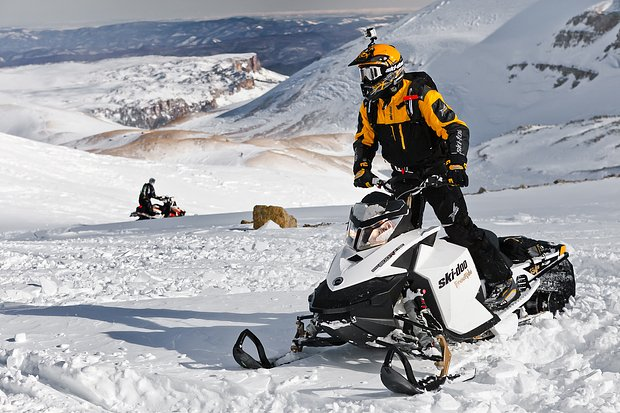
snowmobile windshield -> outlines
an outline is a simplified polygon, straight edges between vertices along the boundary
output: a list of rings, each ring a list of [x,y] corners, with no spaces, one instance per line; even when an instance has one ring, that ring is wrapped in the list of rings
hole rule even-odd
[[[391,200],[384,204],[374,204],[358,203],[353,206],[351,210],[347,231],[347,236],[346,243],[352,248],[359,251],[371,248],[385,244],[390,238],[403,216],[407,214],[408,210],[407,206],[403,200]]]

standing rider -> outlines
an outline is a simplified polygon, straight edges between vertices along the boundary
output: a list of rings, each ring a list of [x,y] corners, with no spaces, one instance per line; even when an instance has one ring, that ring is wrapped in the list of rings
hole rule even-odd
[[[376,176],[371,172],[371,165],[380,143],[383,158],[392,165],[392,177],[402,176],[393,186],[397,194],[414,187],[431,175],[447,176],[448,185],[425,188],[422,193],[423,199],[413,206],[418,227],[421,226],[425,200],[430,204],[449,237],[450,241],[469,249],[479,272],[486,280],[490,292],[485,303],[491,309],[503,308],[520,295],[509,268],[496,246],[491,243],[486,232],[475,225],[469,217],[466,204],[460,187],[468,186],[468,177],[466,173],[469,130],[467,126],[445,102],[431,77],[425,72],[405,72],[402,56],[395,47],[385,44],[375,44],[376,36],[373,29],[367,29],[367,36],[372,42],[348,66],[358,66],[361,76],[361,88],[364,99],[359,111],[357,132],[355,136],[353,169],[355,187],[370,188]]]
[[[148,182],[144,184],[141,190],[139,197],[139,203],[146,211],[150,216],[155,215],[151,201],[151,197],[160,200],[163,198],[156,195],[154,187],[155,179],[151,177]]]

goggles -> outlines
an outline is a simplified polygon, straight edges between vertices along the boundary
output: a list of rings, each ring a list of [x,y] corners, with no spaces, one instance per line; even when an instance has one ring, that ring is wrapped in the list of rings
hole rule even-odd
[[[380,79],[384,74],[383,69],[384,71],[384,66],[365,66],[359,68],[360,70],[361,79],[362,83],[368,84],[373,83],[378,79]]]

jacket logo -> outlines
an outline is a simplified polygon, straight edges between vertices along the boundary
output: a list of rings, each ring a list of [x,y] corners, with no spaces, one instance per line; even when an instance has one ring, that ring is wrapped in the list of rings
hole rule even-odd
[[[459,264],[454,268],[453,268],[448,272],[446,272],[443,278],[439,280],[439,289],[443,288],[453,281],[456,280],[454,279],[462,274],[467,278],[472,275],[472,271],[468,269],[467,260],[465,260]],[[458,282],[454,284],[459,284],[462,282]]]
[[[458,154],[463,154],[464,156],[463,149],[463,144],[462,140],[463,136],[462,135],[462,131],[459,129],[456,134],[455,136],[456,144],[456,150]]]

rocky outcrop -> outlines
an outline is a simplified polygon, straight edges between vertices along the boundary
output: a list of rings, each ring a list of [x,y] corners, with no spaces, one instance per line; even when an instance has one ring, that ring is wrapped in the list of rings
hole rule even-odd
[[[531,64],[532,67],[541,72],[548,71],[557,74],[557,78],[553,87],[556,88],[561,86],[565,83],[572,79],[570,86],[574,88],[578,86],[582,80],[592,80],[599,75],[596,71],[561,65],[556,65],[540,63]],[[531,65],[527,63],[518,63],[520,64],[509,65],[507,68],[510,73],[509,81],[517,77],[515,70],[519,69],[521,72]]]
[[[620,49],[620,30],[619,30],[615,41],[606,47],[604,51],[607,53],[612,50],[615,50]]]
[[[145,102],[128,98],[121,92],[102,101],[101,108],[92,109],[91,113],[98,117],[109,119],[126,126],[148,129],[160,128],[181,117],[191,113],[212,111],[218,107],[217,99],[240,91],[253,89],[256,85],[254,76],[261,70],[261,63],[256,55],[252,53],[249,57],[227,58],[214,65],[207,71],[200,68],[190,67],[179,82],[203,90],[202,96],[207,98],[203,100],[189,101],[187,97],[181,96],[171,98],[151,99]],[[161,78],[162,86],[177,81],[162,70],[155,69],[148,65],[142,65],[135,68],[132,74],[138,78],[142,77]],[[138,92],[135,96],[141,96]]]
[[[567,22],[567,27],[559,32],[555,38],[554,47],[569,48],[591,44],[602,36],[615,28],[620,22],[620,11],[599,12],[599,11],[590,10],[580,15],[574,17]]]
[[[155,101],[148,106],[138,107],[127,106],[113,110],[107,109],[93,111],[95,115],[113,120],[123,125],[147,129],[155,129],[162,127],[179,118],[193,112],[206,112],[215,109],[217,106],[215,100],[200,102],[196,104],[189,104],[181,97],[176,99],[171,99]]]
[[[297,219],[293,216],[288,214],[285,209],[279,206],[256,205],[253,209],[253,228],[256,229],[260,228],[268,222],[272,221],[279,225],[282,228],[292,228],[297,227]]]

